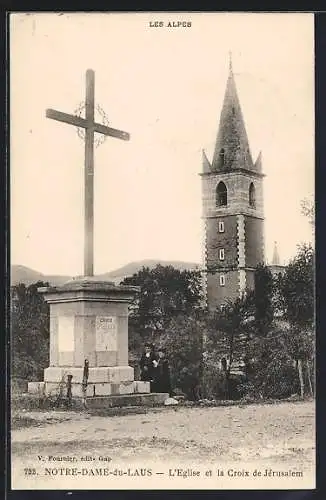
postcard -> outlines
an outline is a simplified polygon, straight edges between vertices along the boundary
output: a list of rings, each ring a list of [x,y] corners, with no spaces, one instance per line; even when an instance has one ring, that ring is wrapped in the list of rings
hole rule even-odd
[[[10,20],[11,320],[11,473],[13,490],[254,489],[315,489],[314,164],[314,21],[312,13],[196,13],[192,12],[48,13],[11,13]]]

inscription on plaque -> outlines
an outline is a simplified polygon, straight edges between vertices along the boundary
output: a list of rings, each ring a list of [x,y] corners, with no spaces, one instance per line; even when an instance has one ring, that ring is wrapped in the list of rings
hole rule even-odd
[[[117,351],[117,318],[113,316],[96,316],[96,351]]]
[[[58,316],[58,350],[61,352],[70,352],[74,351],[75,344],[74,339],[74,316]]]

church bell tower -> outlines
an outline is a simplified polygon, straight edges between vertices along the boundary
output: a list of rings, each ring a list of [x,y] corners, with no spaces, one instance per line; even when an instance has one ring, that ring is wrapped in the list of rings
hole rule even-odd
[[[235,82],[231,59],[230,58],[229,74],[220,119],[213,157],[211,164],[203,149],[202,184],[203,218],[205,227],[204,256],[204,268],[206,299],[209,309],[213,310],[220,306],[228,299],[233,300],[241,296],[246,290],[254,288],[254,272],[257,265],[264,262],[264,222],[263,199],[263,181],[261,152],[254,163],[251,155],[249,144]]]

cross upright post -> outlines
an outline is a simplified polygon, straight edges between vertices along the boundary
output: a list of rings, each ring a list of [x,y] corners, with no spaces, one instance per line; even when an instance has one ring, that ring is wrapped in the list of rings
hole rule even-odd
[[[84,183],[85,187],[84,204],[84,211],[85,215],[84,224],[84,233],[85,237],[84,248],[84,276],[93,276],[94,272],[94,125],[91,126],[94,122],[95,78],[94,72],[91,70],[87,70],[86,75],[85,117],[90,126],[85,130],[85,165],[84,172],[85,178]]]
[[[126,132],[120,131],[95,122],[94,116],[95,106],[95,72],[89,68],[86,73],[85,119],[78,116],[63,113],[52,109],[46,109],[46,117],[52,119],[79,127],[85,129],[85,154],[84,177],[84,276],[92,277],[94,274],[94,133],[99,133],[124,140],[129,140],[131,136]]]
[[[94,408],[121,405],[121,395],[127,405],[138,404],[134,402],[148,400],[150,404],[163,403],[168,396],[167,393],[154,394],[150,392],[150,382],[134,381],[134,368],[129,366],[128,345],[128,325],[129,307],[140,292],[140,288],[129,285],[122,285],[99,278],[93,279],[94,185],[94,140],[96,133],[129,141],[129,134],[95,122],[94,114],[95,110],[95,79],[93,70],[87,70],[86,78],[85,117],[76,116],[48,109],[45,117],[85,129],[84,187],[85,191],[84,206],[85,210],[84,217],[85,242],[84,255],[84,276],[70,280],[62,285],[43,287],[37,290],[44,295],[45,301],[49,304],[50,314],[50,338],[49,367],[45,369],[42,389],[45,395],[56,395],[60,398],[63,380],[69,385],[69,402],[82,400],[87,408],[89,404]]]

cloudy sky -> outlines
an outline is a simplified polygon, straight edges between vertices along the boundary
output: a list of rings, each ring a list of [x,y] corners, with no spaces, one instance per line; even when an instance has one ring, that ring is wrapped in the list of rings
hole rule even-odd
[[[96,101],[105,111],[111,126],[127,131],[131,134],[130,143],[109,138],[95,151],[95,273],[105,272],[134,260],[153,258],[200,262],[202,253],[201,224],[201,151],[204,147],[211,158],[228,72],[228,52],[232,51],[234,73],[254,160],[262,149],[265,177],[266,257],[271,260],[274,240],[278,241],[281,260],[287,260],[295,253],[297,244],[312,238],[308,221],[300,213],[300,200],[314,192],[314,71],[313,14],[176,14],[14,14],[11,20],[11,263],[25,265],[42,272],[73,275],[83,273],[83,144],[74,127],[44,118],[47,107],[73,114],[84,99],[86,68],[92,68],[96,75]],[[149,21],[185,20],[193,24],[188,28],[149,27]]]

